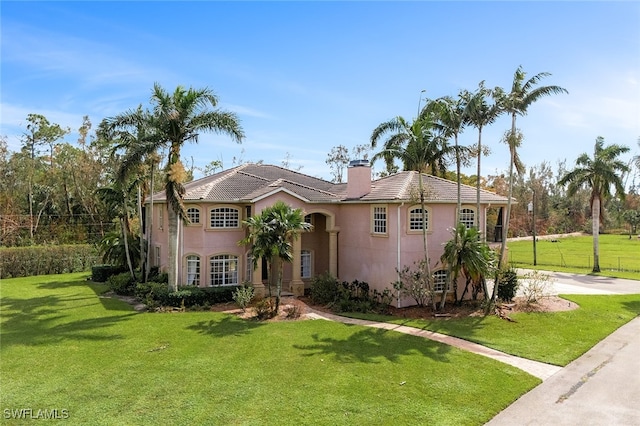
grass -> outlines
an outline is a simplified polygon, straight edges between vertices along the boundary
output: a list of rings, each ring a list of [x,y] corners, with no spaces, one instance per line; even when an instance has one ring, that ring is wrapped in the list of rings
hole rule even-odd
[[[357,315],[361,318],[395,323],[433,331],[462,338],[514,355],[560,366],[564,366],[580,356],[605,337],[640,314],[640,294],[633,295],[572,295],[563,297],[576,303],[581,307],[571,311],[548,313],[515,313],[510,315],[516,322],[505,321],[493,315],[485,317],[470,317],[445,320],[441,319],[423,320],[374,315]]]
[[[508,241],[509,261],[519,267],[540,269],[587,274],[591,274],[593,266],[593,238],[588,236],[558,238],[556,242],[540,239],[536,242],[537,265],[533,267],[533,246],[532,241]],[[602,234],[599,239],[599,251],[601,271],[598,275],[640,280],[640,239],[636,238],[629,239],[628,235],[622,235]]]
[[[2,280],[0,289],[0,345],[1,409],[67,410],[71,424],[168,424],[283,425],[388,424],[481,425],[537,384],[539,380],[509,365],[424,339],[394,332],[321,321],[263,323],[241,320],[232,315],[210,312],[163,314],[135,313],[128,304],[101,296],[105,286],[87,282],[83,273]]]

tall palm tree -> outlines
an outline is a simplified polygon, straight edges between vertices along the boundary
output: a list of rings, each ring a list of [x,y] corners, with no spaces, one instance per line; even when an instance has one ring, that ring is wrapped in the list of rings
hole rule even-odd
[[[492,123],[498,118],[500,111],[498,104],[494,102],[490,103],[488,99],[492,95],[492,91],[484,86],[483,80],[476,91],[469,96],[466,104],[465,115],[468,122],[474,127],[478,129],[477,158],[476,206],[476,213],[474,219],[475,226],[479,229],[480,209],[481,171],[481,158],[483,154],[482,139],[482,131],[484,127]]]
[[[261,214],[242,222],[249,227],[249,236],[240,242],[245,245],[251,244],[251,253],[255,269],[260,258],[266,258],[268,267],[268,277],[270,281],[274,261],[277,261],[278,274],[276,288],[276,301],[273,314],[277,314],[280,303],[283,273],[283,263],[293,261],[293,240],[298,237],[300,233],[311,229],[312,225],[304,221],[304,216],[301,209],[294,209],[280,200],[273,205],[262,210]]]
[[[140,144],[127,151],[123,164],[138,163],[146,156],[157,152],[162,148],[168,148],[168,155],[165,170],[165,191],[168,211],[169,229],[168,271],[169,275],[169,289],[177,291],[178,279],[177,273],[178,265],[179,220],[188,221],[183,201],[185,190],[183,184],[187,175],[180,157],[181,149],[185,142],[197,142],[201,132],[210,132],[226,134],[239,143],[243,140],[244,134],[237,117],[234,113],[217,109],[218,97],[209,89],[186,89],[179,85],[173,93],[168,93],[156,82],[151,96],[152,110],[147,118],[148,132],[145,137],[145,143]],[[117,128],[135,126],[139,123],[139,115],[135,111],[131,111],[106,120],[110,128]]]
[[[615,144],[604,147],[604,138],[598,137],[595,143],[593,159],[586,153],[581,154],[576,161],[576,168],[568,172],[558,181],[558,185],[567,185],[567,196],[574,196],[579,189],[586,186],[591,189],[592,228],[594,261],[593,272],[600,272],[599,259],[599,228],[602,216],[604,202],[611,197],[611,187],[614,187],[617,195],[624,199],[624,188],[621,175],[629,170],[628,165],[618,159],[619,155],[630,151],[628,147]]]
[[[466,122],[466,114],[465,116],[466,105],[469,97],[467,91],[461,91],[457,98],[447,96],[439,98],[433,101],[427,102],[424,109],[425,112],[433,112],[435,116],[435,126],[441,133],[444,138],[454,138],[454,146],[453,150],[455,158],[456,166],[457,196],[457,210],[455,224],[459,222],[461,207],[461,167],[462,163],[467,163],[470,152],[469,148],[459,146],[458,141],[458,136],[464,129]]]
[[[501,112],[511,115],[511,126],[510,135],[506,138],[511,150],[516,148],[515,143],[523,137],[517,136],[516,119],[518,115],[522,116],[526,115],[529,107],[535,102],[544,97],[554,94],[569,93],[566,89],[554,85],[537,87],[537,84],[544,78],[552,74],[545,72],[537,74],[525,81],[526,74],[520,65],[514,74],[511,90],[509,93],[505,93],[503,89],[497,87],[494,91],[495,96],[500,107]],[[506,243],[509,225],[511,208],[511,198],[513,187],[513,171],[515,158],[513,154],[511,156],[509,180],[509,194],[507,204],[507,208],[502,238],[500,254],[498,261],[498,268],[502,267],[502,264],[506,249]],[[494,289],[493,301],[497,292],[497,284]]]

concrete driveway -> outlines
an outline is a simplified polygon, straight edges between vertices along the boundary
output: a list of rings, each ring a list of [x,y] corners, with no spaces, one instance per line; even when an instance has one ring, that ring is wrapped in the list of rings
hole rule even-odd
[[[589,351],[559,371],[505,409],[486,424],[493,426],[510,425],[640,425],[640,317],[637,317],[597,344]],[[552,282],[553,292],[557,294],[631,294],[640,293],[640,281],[588,276],[566,273],[548,272]]]

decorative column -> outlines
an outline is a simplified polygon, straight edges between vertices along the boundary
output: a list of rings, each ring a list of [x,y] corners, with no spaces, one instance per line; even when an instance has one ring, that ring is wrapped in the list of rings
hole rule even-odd
[[[334,277],[338,279],[338,261],[337,257],[338,253],[337,245],[339,228],[335,228],[329,231],[329,274]]]
[[[304,295],[304,283],[301,278],[301,236],[299,233],[293,240],[293,249],[292,272],[292,279],[290,282],[289,290],[296,296],[300,296]]]

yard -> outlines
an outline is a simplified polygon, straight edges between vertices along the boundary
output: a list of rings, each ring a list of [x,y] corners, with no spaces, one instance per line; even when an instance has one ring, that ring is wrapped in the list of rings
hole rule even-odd
[[[36,416],[39,410],[65,410],[73,424],[399,424],[436,424],[481,425],[522,394],[538,384],[539,380],[510,366],[417,337],[319,320],[267,323],[242,320],[233,315],[213,312],[193,312],[169,314],[135,313],[127,303],[100,296],[105,287],[87,282],[84,273],[3,280],[1,286],[1,398],[4,417],[13,410],[31,409],[30,416]]]
[[[73,424],[368,424],[482,425],[521,395],[538,384],[539,380],[508,365],[431,341],[394,332],[340,324],[321,320],[258,322],[219,312],[137,313],[127,303],[101,296],[106,287],[88,282],[84,273],[2,280],[1,288],[0,371],[2,382],[0,398],[5,416],[13,410],[65,410]],[[384,318],[473,340],[507,352],[562,365],[584,352],[594,343],[640,313],[640,295],[621,296],[571,296],[581,306],[579,310],[549,314],[518,314],[517,323],[508,323],[494,317],[420,321],[410,319]]]

